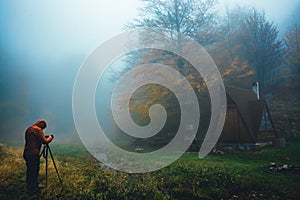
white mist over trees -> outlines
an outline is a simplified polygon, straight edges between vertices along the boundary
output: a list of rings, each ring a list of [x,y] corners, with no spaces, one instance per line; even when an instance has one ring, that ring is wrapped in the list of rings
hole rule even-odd
[[[175,35],[175,39],[180,45],[180,38],[174,32],[185,34],[191,37],[200,44],[205,46],[219,67],[226,82],[243,87],[249,87],[252,81],[256,81],[260,82],[262,87],[266,88],[276,84],[279,79],[278,72],[282,66],[283,56],[283,43],[279,37],[279,30],[275,24],[267,19],[263,10],[258,10],[255,8],[246,8],[240,7],[233,9],[228,9],[225,16],[219,16],[216,10],[218,2],[214,0],[201,0],[203,1],[187,0],[182,1],[174,0],[142,0],[144,6],[140,9],[139,17],[127,26],[128,28],[149,27],[158,27],[167,29]]]
[[[157,0],[143,0],[144,7],[140,9],[139,18],[135,19],[134,22],[128,25],[128,28],[150,27],[151,28],[163,28],[171,31],[172,32],[177,32],[189,36],[194,39],[202,45],[206,45],[212,42],[216,31],[214,25],[216,21],[216,12],[215,7],[218,1],[214,0],[206,0],[202,1],[192,0],[169,0],[165,1]]]
[[[8,138],[23,139],[23,130],[38,117],[45,118],[49,123],[47,130],[59,135],[67,135],[71,132],[76,134],[72,116],[72,87],[76,76],[76,72],[88,54],[96,46],[118,32],[125,21],[133,18],[134,9],[141,5],[138,16],[132,22],[127,24],[126,28],[151,27],[161,27],[190,36],[196,41],[203,45],[213,58],[220,70],[226,84],[248,88],[253,81],[259,81],[266,90],[275,86],[279,80],[293,80],[295,84],[299,81],[299,36],[299,8],[300,4],[295,1],[286,2],[290,12],[282,12],[283,8],[272,9],[272,5],[268,6],[265,14],[262,5],[267,3],[259,0],[260,8],[240,7],[230,7],[225,14],[220,14],[220,0],[142,0],[139,4],[135,0],[122,7],[123,1],[91,1],[89,5],[84,1],[73,2],[47,1],[25,2],[1,1],[0,6],[1,24],[0,45],[0,121],[0,140]],[[171,63],[176,67],[192,81],[193,87],[202,91],[195,82],[200,81],[187,64],[178,60]],[[270,14],[271,9],[280,16],[286,15],[282,21],[271,21]],[[291,27],[284,33],[282,23],[286,27]],[[116,71],[122,71],[125,67],[121,66]],[[108,10],[104,2],[110,2]],[[175,35],[171,35],[175,41],[179,39]],[[137,64],[137,59],[130,63]],[[113,80],[117,76],[111,75]],[[120,28],[115,28],[116,23]],[[279,1],[273,4],[279,5]],[[278,22],[281,26],[277,28]]]
[[[291,73],[293,81],[299,81],[300,73],[300,23],[296,23],[292,25],[291,25],[286,32],[284,40],[284,42],[286,46],[286,53],[285,55],[286,61],[291,70]]]
[[[180,34],[188,35],[204,47],[210,54],[219,68],[226,84],[239,87],[250,88],[253,81],[258,81],[261,87],[266,91],[271,87],[277,84],[279,79],[279,71],[283,64],[283,57],[284,49],[283,44],[278,34],[279,32],[277,26],[266,18],[264,11],[253,8],[244,8],[240,7],[233,9],[228,9],[225,16],[220,16],[216,10],[217,1],[211,0],[204,0],[200,1],[188,0],[181,1],[175,0],[143,0],[143,6],[140,10],[139,17],[127,26],[127,28],[142,28],[154,27],[163,28],[169,30],[169,37],[177,43],[179,48],[181,43]],[[129,66],[125,71],[136,65],[150,62],[166,64],[174,68],[184,75],[188,81],[189,80],[202,103],[206,107],[210,107],[209,103],[203,103],[202,95],[206,92],[205,85],[200,75],[194,70],[192,66],[179,56],[167,54],[168,53],[152,50],[147,52],[141,52],[129,57]],[[131,109],[134,114],[136,119],[149,121],[148,114],[148,109],[153,103],[169,101],[168,105],[171,111],[177,106],[176,102],[172,102],[171,93],[158,86],[153,87],[149,86],[140,90],[138,94],[134,97],[136,103],[131,105]],[[205,130],[205,124],[199,126],[201,131]],[[209,110],[207,115],[201,118],[209,119]],[[175,127],[174,123],[168,126]],[[145,99],[151,99],[146,102]],[[149,106],[145,109],[145,105]]]
[[[269,86],[276,83],[276,71],[281,64],[282,58],[282,42],[278,38],[278,32],[277,28],[273,23],[268,21],[265,16],[264,12],[260,12],[255,9],[252,9],[248,16],[244,19],[242,23],[240,28],[241,50],[244,54],[244,58],[248,61],[248,63],[254,67],[256,74],[257,81],[264,87]]]

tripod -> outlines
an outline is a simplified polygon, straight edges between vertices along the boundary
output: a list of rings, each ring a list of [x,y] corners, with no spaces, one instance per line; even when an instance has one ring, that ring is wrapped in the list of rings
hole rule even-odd
[[[40,152],[40,156],[44,155],[42,156],[45,158],[46,162],[46,169],[45,167],[46,173],[46,188],[47,190],[48,180],[48,153],[50,153],[51,158],[55,169],[59,180],[62,187],[63,183],[62,185],[62,180],[59,174],[58,170],[56,166],[56,164],[53,157],[49,144],[45,144],[43,147],[43,149],[41,153]]]

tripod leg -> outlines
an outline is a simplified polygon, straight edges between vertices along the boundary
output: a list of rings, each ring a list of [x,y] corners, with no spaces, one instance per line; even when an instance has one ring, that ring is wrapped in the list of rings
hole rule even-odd
[[[46,188],[47,190],[48,180],[48,148],[50,147],[46,147],[45,153],[46,167],[45,166],[46,172]]]
[[[62,182],[62,180],[60,176],[55,162],[51,151],[50,147],[48,147],[51,158],[54,166],[59,180],[61,185],[63,185]]]
[[[46,147],[47,146],[43,146],[43,148],[39,156],[42,157],[40,156],[44,155]]]

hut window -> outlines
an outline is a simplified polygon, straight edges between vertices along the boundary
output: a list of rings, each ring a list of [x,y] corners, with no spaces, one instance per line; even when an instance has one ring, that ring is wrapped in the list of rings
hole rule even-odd
[[[263,129],[265,129],[272,128],[272,127],[270,119],[268,112],[263,112],[262,117],[260,128]]]

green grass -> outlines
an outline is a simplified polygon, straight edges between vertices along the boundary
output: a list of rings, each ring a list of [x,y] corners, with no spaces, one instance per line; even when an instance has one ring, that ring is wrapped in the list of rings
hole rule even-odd
[[[42,188],[40,199],[128,199],[160,199],[273,199],[297,199],[300,195],[300,173],[268,172],[267,170],[270,163],[300,165],[300,139],[295,139],[287,142],[287,147],[283,149],[279,149],[271,147],[267,147],[259,151],[254,151],[232,152],[225,155],[211,155],[199,160],[197,153],[186,153],[178,160],[169,166],[160,170],[151,173],[141,174],[130,174],[108,170],[104,170],[100,168],[98,162],[87,152],[83,146],[75,145],[57,145],[53,144],[51,148],[60,174],[65,184],[61,187],[52,164],[49,164],[49,170],[48,191],[45,187],[45,161],[41,159],[40,184]],[[26,199],[25,168],[25,163],[22,157],[22,153],[23,147],[4,145],[0,145],[0,199]]]

